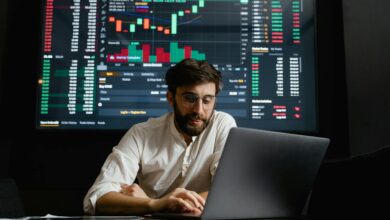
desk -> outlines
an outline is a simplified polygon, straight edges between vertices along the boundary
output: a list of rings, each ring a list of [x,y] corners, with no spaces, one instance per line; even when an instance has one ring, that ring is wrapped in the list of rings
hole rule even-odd
[[[49,220],[139,220],[150,219],[150,218],[139,216],[44,216],[42,217],[31,217],[21,218],[24,220],[43,220],[43,219],[47,220],[51,219]]]
[[[35,216],[19,218],[11,219],[14,220],[50,220],[99,220],[153,220],[158,220],[158,218],[147,217],[139,216],[61,216],[47,215],[45,216]],[[303,217],[301,218],[295,218],[297,220],[309,220]],[[289,218],[287,219],[290,220],[294,220],[294,218]],[[278,218],[278,220],[282,220],[284,219]],[[266,219],[262,219],[260,220],[264,220]]]
[[[3,220],[138,220],[151,219],[151,218],[140,216],[58,216],[49,214],[45,216],[29,216],[17,218],[6,218]]]

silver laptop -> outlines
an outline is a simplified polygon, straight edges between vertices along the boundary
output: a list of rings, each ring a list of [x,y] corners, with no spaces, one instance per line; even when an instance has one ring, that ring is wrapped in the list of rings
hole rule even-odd
[[[292,134],[245,128],[232,128],[229,133],[223,153],[203,211],[202,216],[194,216],[190,214],[173,214],[163,213],[153,214],[152,217],[161,218],[176,218],[225,219],[275,218],[281,218],[300,217],[320,166],[324,158],[330,139],[318,137]]]

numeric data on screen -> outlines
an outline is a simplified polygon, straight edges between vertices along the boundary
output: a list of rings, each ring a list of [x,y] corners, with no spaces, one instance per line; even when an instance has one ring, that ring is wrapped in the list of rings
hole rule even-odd
[[[37,128],[76,129],[126,129],[151,117],[157,117],[172,110],[166,99],[167,86],[165,82],[165,74],[168,69],[185,58],[193,58],[199,60],[206,60],[222,73],[224,86],[217,98],[216,109],[231,114],[236,120],[239,126],[280,130],[303,131],[314,131],[317,125],[314,14],[313,10],[314,6],[313,0],[126,0],[45,0],[42,4],[42,28],[40,70],[37,82]]]

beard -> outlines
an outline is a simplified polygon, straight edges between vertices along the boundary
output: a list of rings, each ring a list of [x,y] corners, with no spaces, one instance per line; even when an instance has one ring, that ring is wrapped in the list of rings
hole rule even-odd
[[[208,118],[201,118],[201,116],[197,113],[196,112],[188,114],[183,115],[177,106],[176,102],[174,100],[174,115],[176,123],[179,129],[184,133],[190,136],[197,136],[203,132],[209,123],[211,116],[207,119]],[[193,120],[200,120],[203,122],[200,126],[192,125],[189,122]]]

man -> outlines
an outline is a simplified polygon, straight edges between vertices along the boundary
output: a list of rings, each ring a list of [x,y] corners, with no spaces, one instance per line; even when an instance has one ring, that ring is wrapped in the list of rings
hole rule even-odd
[[[190,212],[198,214],[202,212],[211,182],[214,175],[230,128],[236,127],[235,120],[230,115],[215,110],[216,96],[222,88],[221,73],[206,61],[197,61],[193,59],[185,59],[166,72],[166,82],[168,86],[167,99],[174,111],[157,118],[150,119],[146,122],[134,125],[124,136],[106,160],[97,179],[85,197],[84,202],[84,212],[91,214],[118,215],[140,215],[156,212]],[[135,179],[139,180],[138,184],[134,184]]]

